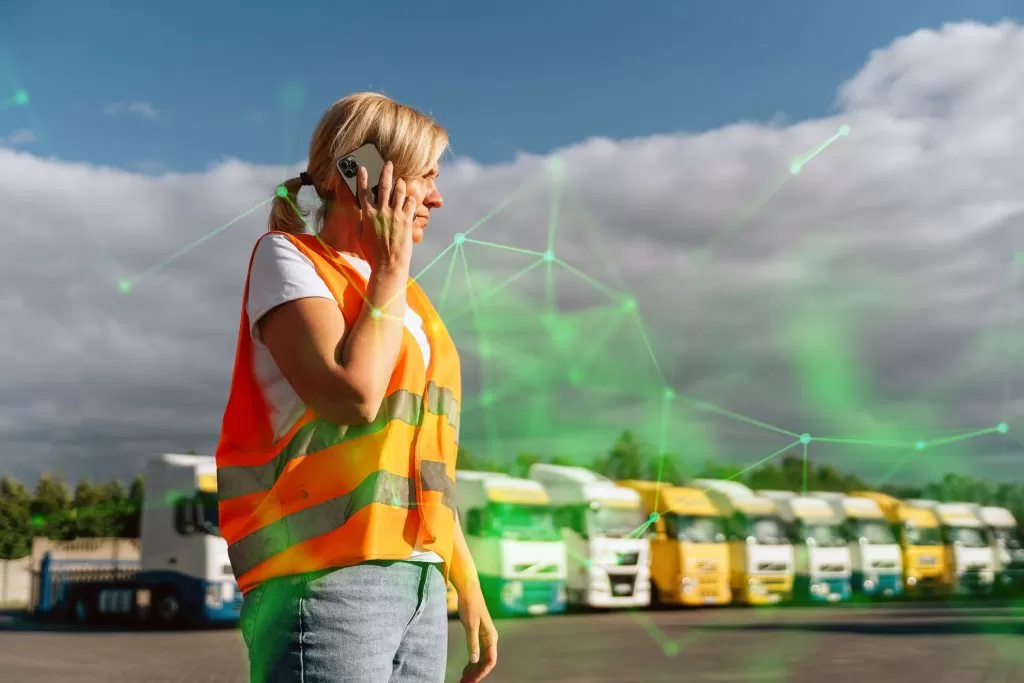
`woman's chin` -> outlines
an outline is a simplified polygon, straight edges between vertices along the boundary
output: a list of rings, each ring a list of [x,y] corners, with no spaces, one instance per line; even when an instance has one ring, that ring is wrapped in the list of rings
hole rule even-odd
[[[412,242],[415,244],[419,244],[423,240],[424,234],[424,228],[417,226],[413,226],[412,231]]]

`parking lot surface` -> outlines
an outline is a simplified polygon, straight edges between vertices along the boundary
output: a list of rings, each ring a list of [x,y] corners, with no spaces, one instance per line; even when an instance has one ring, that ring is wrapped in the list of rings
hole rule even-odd
[[[552,681],[561,683],[648,682],[819,682],[1024,683],[1024,609],[1008,607],[897,606],[885,607],[750,610],[740,609],[583,614],[500,621],[500,662],[488,682]],[[203,682],[246,683],[245,648],[236,629],[177,632],[86,630],[38,625],[9,614],[0,616],[0,680],[14,683]],[[448,681],[456,681],[466,653],[461,624],[451,621]]]

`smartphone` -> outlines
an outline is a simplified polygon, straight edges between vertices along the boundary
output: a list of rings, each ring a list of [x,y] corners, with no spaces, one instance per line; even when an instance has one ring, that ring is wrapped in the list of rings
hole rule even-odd
[[[337,163],[338,170],[346,184],[358,202],[358,189],[357,178],[358,166],[367,168],[369,189],[374,202],[378,202],[378,196],[379,180],[386,161],[373,143],[367,143],[339,159]]]

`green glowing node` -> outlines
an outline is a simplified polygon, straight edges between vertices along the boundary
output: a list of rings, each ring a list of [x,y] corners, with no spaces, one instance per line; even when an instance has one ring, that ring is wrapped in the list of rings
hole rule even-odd
[[[675,393],[672,388],[665,388],[663,391],[663,400],[673,400]]]
[[[489,342],[485,341],[479,344],[479,353],[482,358],[490,358],[492,350]]]
[[[850,125],[844,124],[839,127],[838,134],[841,136],[848,136],[851,131]]]
[[[45,525],[45,518],[41,515],[37,514],[31,516],[31,522],[32,526],[37,527],[41,527]]]
[[[125,293],[126,294],[132,291],[133,286],[131,281],[127,279],[120,279],[118,283],[118,287],[121,293]]]
[[[658,513],[654,512],[649,515],[649,521],[650,523],[654,523],[657,521],[659,517]]]
[[[373,308],[371,311],[371,317],[375,319],[379,319],[380,318],[382,314],[380,310],[381,309]]]
[[[626,298],[622,304],[623,310],[628,311],[632,311],[636,309],[636,301],[631,298]]]
[[[583,376],[582,371],[578,368],[572,368],[569,373],[569,379],[572,384],[577,385],[581,384],[583,380]]]
[[[795,176],[799,174],[802,168],[802,163],[799,161],[795,161],[791,163],[789,170],[791,174]]]
[[[457,233],[454,237],[453,241],[456,245],[463,244],[466,238],[464,233]]]
[[[27,92],[23,90],[18,90],[14,95],[14,100],[15,104],[23,106],[29,103],[29,96]]]
[[[582,560],[582,565],[584,569],[589,569],[591,566],[591,561],[587,559]]]
[[[998,424],[996,428],[998,432],[1003,434],[1007,433],[1008,429],[1008,427],[1007,423],[1003,422],[1002,422]]]
[[[677,656],[679,652],[679,647],[677,643],[671,642],[667,642],[663,644],[663,650],[666,656]]]
[[[918,440],[915,444],[915,448],[918,450],[924,450],[926,447],[926,442],[922,440]]]
[[[489,405],[493,403],[495,399],[493,393],[489,391],[484,391],[480,397],[480,401],[482,405]]]
[[[543,255],[543,260],[549,263],[555,261],[555,256],[552,250],[546,250]]]
[[[287,189],[283,185],[279,185],[276,190],[276,196],[283,198],[287,198],[289,193]]]
[[[806,444],[810,443],[812,439],[811,435],[806,433],[802,434],[801,433],[800,439],[801,443]]]

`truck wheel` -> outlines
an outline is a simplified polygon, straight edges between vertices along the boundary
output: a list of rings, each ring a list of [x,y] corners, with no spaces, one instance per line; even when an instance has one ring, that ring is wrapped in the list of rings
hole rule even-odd
[[[180,600],[173,590],[164,590],[156,594],[152,607],[152,615],[155,622],[158,626],[167,627],[175,626],[181,623],[182,617],[182,608]]]

